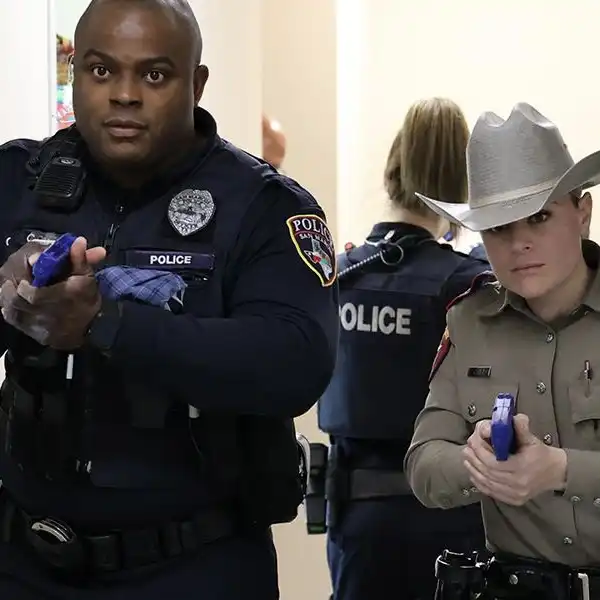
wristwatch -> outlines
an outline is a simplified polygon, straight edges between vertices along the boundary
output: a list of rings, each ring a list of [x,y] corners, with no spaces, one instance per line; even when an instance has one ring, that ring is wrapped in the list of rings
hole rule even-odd
[[[115,342],[121,323],[123,308],[122,303],[117,301],[103,298],[101,307],[99,311],[92,321],[85,337],[86,345],[90,346],[98,350],[106,356],[109,356]]]

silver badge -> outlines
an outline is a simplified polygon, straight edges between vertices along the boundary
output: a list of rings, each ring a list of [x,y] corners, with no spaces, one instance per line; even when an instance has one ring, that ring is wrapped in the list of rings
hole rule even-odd
[[[197,232],[204,228],[211,220],[214,215],[216,209],[214,201],[211,194],[206,190],[196,190],[186,189],[179,193],[171,200],[168,210],[168,218],[170,223],[177,232],[183,236],[188,236]]]

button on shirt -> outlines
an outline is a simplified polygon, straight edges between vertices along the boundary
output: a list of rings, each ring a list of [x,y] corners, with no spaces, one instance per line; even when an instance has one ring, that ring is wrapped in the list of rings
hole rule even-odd
[[[413,439],[405,460],[405,470],[415,494],[426,506],[448,508],[481,500],[489,544],[493,550],[578,566],[600,565],[600,275],[597,271],[580,309],[556,323],[544,324],[529,311],[524,302],[497,285],[487,286],[456,305],[448,312],[448,326],[452,346],[432,381],[425,407],[416,421]],[[568,459],[566,490],[542,494],[520,507],[497,502],[481,494],[464,494],[472,485],[464,465],[461,452],[477,421],[489,418],[497,393],[513,393],[517,400],[517,412],[528,415],[532,432],[546,444],[564,448]],[[584,244],[584,255],[590,267],[597,269],[600,247],[587,240]],[[474,365],[490,367],[489,377],[467,377],[468,369]]]

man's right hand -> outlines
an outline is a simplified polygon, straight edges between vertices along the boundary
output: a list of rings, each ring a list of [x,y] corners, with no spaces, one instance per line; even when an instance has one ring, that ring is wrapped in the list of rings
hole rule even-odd
[[[0,310],[5,322],[21,331],[42,345],[48,345],[60,349],[69,349],[77,347],[91,321],[99,309],[101,301],[94,275],[93,266],[103,261],[107,252],[101,247],[88,248],[85,238],[77,238],[71,250],[71,275],[62,281],[44,288],[35,288],[31,287],[32,275],[32,267],[46,247],[38,243],[28,243],[12,255],[0,269]]]
[[[36,242],[28,242],[9,256],[5,263],[0,268],[0,309],[3,318],[7,323],[5,312],[9,307],[13,299],[16,295],[16,291],[20,283],[24,281],[31,283],[32,279],[32,270],[31,266],[47,246]]]

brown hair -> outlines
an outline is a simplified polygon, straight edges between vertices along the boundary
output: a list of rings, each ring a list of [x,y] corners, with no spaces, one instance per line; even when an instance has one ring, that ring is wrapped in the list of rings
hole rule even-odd
[[[446,98],[432,98],[419,101],[411,106],[406,116],[402,127],[396,136],[390,149],[384,175],[384,182],[387,193],[393,204],[424,216],[432,215],[433,211],[414,195],[416,191],[432,198],[454,203],[465,203],[467,198],[466,150],[469,137],[469,130],[464,114],[456,103]]]

